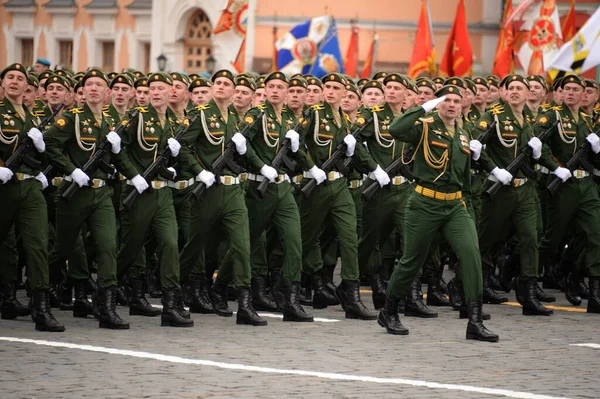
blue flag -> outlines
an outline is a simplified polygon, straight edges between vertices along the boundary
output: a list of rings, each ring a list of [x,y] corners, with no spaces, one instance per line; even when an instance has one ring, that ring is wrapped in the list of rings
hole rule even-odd
[[[276,46],[278,51],[277,58],[277,68],[288,75],[299,73],[306,74],[310,73],[319,78],[331,72],[344,72],[343,59],[341,55],[335,22],[331,16],[313,18],[305,23],[296,26],[277,41]]]

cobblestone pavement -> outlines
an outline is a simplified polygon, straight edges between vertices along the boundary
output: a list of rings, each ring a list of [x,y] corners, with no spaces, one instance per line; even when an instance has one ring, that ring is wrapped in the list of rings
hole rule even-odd
[[[560,292],[548,290],[558,298],[555,305],[563,307],[551,317],[523,317],[519,307],[508,305],[485,305],[484,309],[493,316],[485,325],[501,336],[499,344],[465,341],[466,320],[458,320],[458,314],[448,308],[438,308],[439,319],[401,318],[410,331],[409,336],[390,336],[374,322],[347,320],[339,307],[311,311],[315,317],[339,320],[334,322],[284,323],[281,319],[269,317],[267,327],[236,326],[235,318],[222,318],[215,315],[193,315],[196,327],[185,329],[160,327],[160,319],[128,315],[125,306],[117,309],[131,324],[131,330],[120,331],[100,330],[94,318],[74,319],[69,312],[55,310],[55,316],[68,327],[64,333],[53,334],[36,332],[29,317],[12,321],[0,320],[0,398],[366,398],[436,398],[549,397],[600,398],[600,349],[571,345],[585,343],[600,344],[600,316],[573,311]],[[300,370],[311,372],[306,375],[290,374],[285,370]],[[370,293],[363,291],[362,298],[371,307]],[[71,348],[58,346],[52,342],[77,344]],[[25,342],[6,341],[9,337],[25,339]],[[163,358],[154,355],[168,355],[174,358]],[[514,302],[514,292],[509,295]]]

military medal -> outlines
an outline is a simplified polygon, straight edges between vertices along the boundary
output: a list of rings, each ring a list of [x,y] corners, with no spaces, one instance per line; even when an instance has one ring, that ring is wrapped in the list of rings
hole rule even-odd
[[[220,128],[220,124],[217,122],[215,125],[216,128]]]
[[[154,133],[155,132],[155,128],[153,127],[151,128],[150,129],[150,133]]]
[[[10,120],[10,122],[9,122],[11,126],[15,126],[15,124],[14,120]]]
[[[330,129],[329,125],[327,125],[326,124],[325,129],[328,133],[330,130]]]

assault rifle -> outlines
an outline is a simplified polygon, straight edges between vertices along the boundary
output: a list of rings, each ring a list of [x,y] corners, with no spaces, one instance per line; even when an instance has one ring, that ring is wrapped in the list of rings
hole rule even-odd
[[[401,156],[388,165],[384,171],[392,178],[399,174],[406,178],[408,181],[412,181],[414,178],[412,172],[406,163],[410,161],[414,155],[414,151],[411,149],[405,151]],[[373,196],[381,187],[377,181],[376,181],[365,189],[363,191],[361,195],[364,200],[370,201]]]

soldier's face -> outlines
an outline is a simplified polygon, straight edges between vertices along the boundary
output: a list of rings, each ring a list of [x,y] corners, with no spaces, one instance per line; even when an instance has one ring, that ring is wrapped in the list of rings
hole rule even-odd
[[[233,83],[230,79],[223,77],[219,77],[214,80],[212,88],[213,96],[216,100],[226,101],[232,98],[234,87]]]
[[[378,88],[374,87],[372,88],[368,88],[363,92],[362,99],[364,105],[368,107],[384,104],[383,103],[385,100],[384,93]]]
[[[589,107],[594,105],[598,101],[600,97],[600,93],[599,90],[593,87],[587,87],[584,92],[582,102],[582,107]]]
[[[406,94],[407,89],[404,85],[398,82],[389,81],[385,86],[385,101],[393,105],[399,106],[403,104],[404,98]]]
[[[307,90],[306,100],[306,104],[310,106],[320,103],[323,101],[323,91],[319,86],[315,85],[308,85]]]
[[[466,89],[463,94],[462,107],[466,109],[471,107],[475,95],[470,89]]]
[[[358,95],[352,91],[348,90],[342,101],[341,106],[343,111],[349,115],[355,114],[358,108],[360,103],[360,99]]]
[[[254,94],[253,101],[253,106],[256,106],[260,104],[263,104],[266,98],[265,89],[266,88],[257,88],[257,89]]]
[[[37,91],[37,90],[36,86],[28,85],[23,94],[23,105],[25,105],[29,110],[34,105],[35,99]]]
[[[563,88],[564,101],[567,106],[572,107],[579,106],[582,100],[583,96],[583,87],[577,84],[573,83],[566,83]]]
[[[332,105],[340,104],[343,97],[345,96],[346,92],[345,86],[343,84],[336,82],[327,82],[324,86],[323,94],[325,101]]]
[[[268,101],[275,105],[282,104],[286,101],[288,87],[287,83],[283,81],[278,79],[267,81],[266,85],[265,90],[266,97]]]
[[[201,87],[194,88],[191,94],[191,100],[194,105],[200,105],[209,102],[212,97],[212,92],[210,88],[211,87],[203,87],[205,86]]]
[[[559,87],[554,92],[553,96],[554,100],[557,104],[561,104],[563,101],[564,100],[563,89]]]
[[[528,101],[537,102],[542,101],[544,98],[546,93],[545,89],[539,82],[535,81],[531,81],[529,82],[530,86],[530,89],[528,97]]]
[[[445,94],[446,99],[437,106],[438,112],[441,118],[450,120],[457,118],[462,107],[462,97],[457,94]]]
[[[150,100],[150,96],[149,89],[150,88],[141,86],[136,89],[136,100],[137,104],[141,106],[145,106],[149,104]]]
[[[251,106],[254,92],[246,86],[239,85],[235,87],[233,94],[233,103],[236,108],[244,109]]]
[[[187,103],[189,97],[188,86],[183,82],[176,80],[174,80],[172,89],[169,101],[169,104],[175,105],[176,104]]]
[[[498,101],[499,97],[499,89],[495,86],[490,86],[487,103],[488,105]]]
[[[529,89],[524,83],[517,81],[513,81],[508,84],[506,91],[506,101],[511,105],[515,106],[519,106],[525,103],[528,97],[529,93]]]
[[[76,105],[79,107],[83,106],[85,102],[85,97],[83,87],[79,87],[77,90],[75,98]]]
[[[481,84],[476,84],[477,92],[473,99],[473,103],[477,106],[485,106],[488,100],[489,94],[489,88]]]
[[[415,105],[417,98],[417,94],[411,90],[407,90],[405,94],[405,95],[402,108],[406,110],[413,108]]]
[[[21,99],[24,92],[28,85],[27,80],[25,74],[19,71],[8,71],[5,75],[2,81],[2,86],[5,92],[5,95],[11,99]]]
[[[86,80],[83,89],[87,104],[104,104],[105,96],[108,90],[107,83],[103,79],[96,77],[91,77]]]
[[[172,91],[172,86],[166,83],[159,81],[154,81],[149,84],[150,100],[152,105],[156,108],[160,108],[167,105]]]
[[[133,95],[133,88],[127,84],[121,83],[115,83],[112,88],[110,93],[113,105],[119,107],[123,107],[128,105],[130,100]]]
[[[418,105],[422,105],[426,102],[430,100],[435,98],[435,96],[434,92],[430,87],[424,86],[425,87],[420,87],[418,88],[419,94],[417,97],[416,104]]]
[[[288,89],[287,98],[287,104],[291,110],[295,110],[299,109],[303,107],[305,103],[307,92],[306,88],[300,87],[292,87]]]

